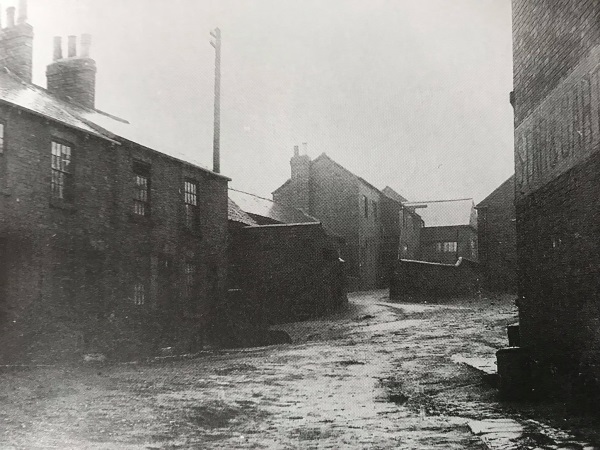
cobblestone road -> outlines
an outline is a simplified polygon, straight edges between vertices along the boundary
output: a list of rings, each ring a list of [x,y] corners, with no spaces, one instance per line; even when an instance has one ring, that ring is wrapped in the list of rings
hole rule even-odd
[[[188,360],[158,360],[146,363],[18,370],[5,368],[0,376],[0,448],[164,449],[187,448],[211,449],[262,448],[285,449],[340,448],[471,449],[484,448],[466,425],[470,419],[502,418],[505,414],[495,400],[495,390],[486,385],[479,374],[451,359],[455,355],[487,355],[505,344],[505,325],[514,321],[516,311],[509,299],[474,299],[440,305],[388,303],[385,291],[351,295],[349,309],[322,320],[281,326],[294,338],[294,344],[205,354]]]

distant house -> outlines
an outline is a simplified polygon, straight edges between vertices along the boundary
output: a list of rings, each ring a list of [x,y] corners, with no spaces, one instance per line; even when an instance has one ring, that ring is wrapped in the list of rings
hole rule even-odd
[[[515,179],[513,175],[476,206],[478,213],[478,247],[484,287],[493,291],[516,292],[517,276],[516,268],[517,262],[515,198]]]
[[[22,7],[18,21],[0,30],[0,229],[0,314],[1,356],[49,359],[81,357],[81,352],[98,351],[140,355],[169,344],[192,350],[200,335],[211,327],[211,312],[223,297],[225,286],[227,234],[227,177],[169,155],[154,147],[127,122],[94,108],[96,63],[89,56],[90,36],[82,36],[80,53],[76,55],[75,40],[69,39],[69,57],[63,57],[60,39],[55,40],[54,59],[47,69],[47,90],[31,84],[33,30]]]
[[[456,263],[459,257],[477,261],[477,216],[472,199],[458,199],[456,200],[446,200],[415,202],[408,202],[403,205],[415,209],[422,218],[424,225],[420,234],[420,242],[419,259],[425,261],[452,264]]]
[[[419,252],[421,235],[421,231],[424,226],[424,221],[415,209],[407,204],[410,202],[387,185],[382,191],[384,195],[384,209],[391,208],[393,211],[384,213],[384,229],[392,228],[393,233],[383,233],[387,236],[393,235],[395,240],[397,238],[397,246],[395,241],[385,247],[390,248],[396,246],[398,256],[403,259],[417,259]],[[394,222],[392,226],[388,227],[390,219]]]
[[[423,221],[413,208],[404,205],[407,200],[388,186],[382,190],[381,202],[382,218],[382,237],[380,254],[382,271],[380,287],[386,287],[391,277],[397,259],[416,259],[418,255],[421,230],[423,226]]]
[[[291,178],[273,192],[273,198],[275,202],[295,207],[318,219],[326,229],[344,238],[345,244],[341,250],[341,258],[345,260],[351,289],[374,289],[378,284],[378,278],[382,272],[380,253],[382,238],[382,211],[381,206],[382,192],[362,178],[347,170],[324,153],[312,161],[308,155],[301,155],[296,146],[291,161]]]

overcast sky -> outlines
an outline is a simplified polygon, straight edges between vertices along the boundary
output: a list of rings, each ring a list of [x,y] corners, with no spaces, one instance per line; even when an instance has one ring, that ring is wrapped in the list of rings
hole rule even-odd
[[[45,87],[45,67],[52,58],[52,36],[87,33],[93,34],[92,54],[98,65],[96,107],[125,118],[146,132],[161,148],[207,167],[212,167],[214,49],[210,45],[209,31],[218,25],[223,34],[222,79],[222,172],[233,179],[230,186],[271,198],[269,194],[290,176],[289,160],[294,145],[308,142],[308,153],[313,159],[323,152],[381,189],[388,184],[411,200],[472,197],[479,202],[513,173],[512,111],[508,99],[512,84],[510,0],[55,0],[29,0],[29,21],[34,27],[34,82]],[[3,7],[17,1],[4,0]]]

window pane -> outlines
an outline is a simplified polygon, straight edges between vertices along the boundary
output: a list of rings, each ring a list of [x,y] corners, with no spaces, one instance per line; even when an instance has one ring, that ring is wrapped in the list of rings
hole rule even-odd
[[[137,215],[149,215],[150,211],[150,165],[138,161],[134,161],[133,164],[134,186],[133,199],[133,212]]]
[[[71,193],[72,188],[71,167],[71,146],[52,141],[51,144],[51,167],[52,171],[51,184],[51,191],[53,197],[61,199],[68,199]]]
[[[4,149],[4,124],[2,123],[0,123],[0,153],[3,153]]]

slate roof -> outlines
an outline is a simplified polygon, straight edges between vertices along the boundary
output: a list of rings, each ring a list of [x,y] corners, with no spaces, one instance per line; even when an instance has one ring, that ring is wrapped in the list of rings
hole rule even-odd
[[[219,177],[228,178],[220,174],[217,174],[198,164],[188,161],[183,154],[173,149],[166,149],[158,143],[150,140],[147,135],[127,121],[95,109],[90,109],[80,105],[63,100],[51,94],[47,90],[35,85],[27,83],[5,69],[0,69],[0,101],[22,109],[32,113],[118,144],[120,139],[132,142],[177,159]]]
[[[382,192],[378,188],[373,185],[363,178],[353,173],[340,164],[335,161],[324,152],[316,158],[309,162],[312,164],[319,160],[324,159],[328,160],[328,161],[344,171],[357,180],[361,182],[377,192]],[[291,182],[291,179],[287,179],[282,185],[275,189],[272,193],[275,194],[278,192]]]
[[[308,223],[312,223],[319,222],[319,220],[305,213],[298,209],[291,207],[251,194],[233,189],[229,189],[229,197],[245,212],[250,215],[259,216],[281,223],[287,224]]]
[[[424,221],[424,227],[430,227],[459,226],[470,226],[477,229],[476,212],[474,208],[474,204],[472,199],[458,199],[454,200],[444,200],[416,202],[409,202],[404,205],[414,208]]]
[[[403,204],[409,201],[389,186],[386,186],[382,191],[383,194],[389,198],[398,202],[402,204]]]
[[[507,195],[511,197],[514,203],[514,191],[515,175],[513,174],[483,200],[475,207],[478,208],[484,207],[495,197],[499,195]]]
[[[247,214],[230,198],[228,200],[228,220],[250,226],[254,226],[258,223]]]

